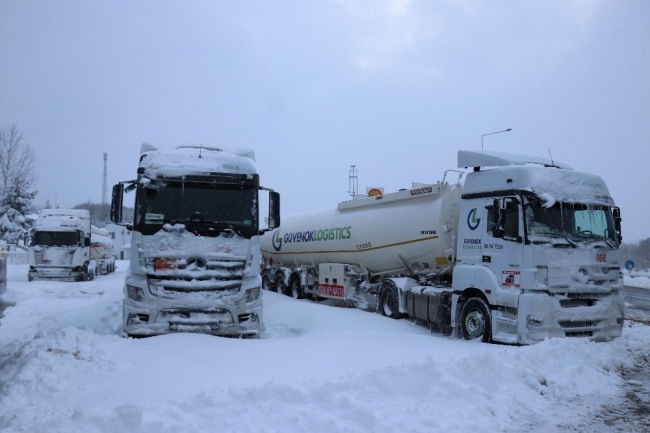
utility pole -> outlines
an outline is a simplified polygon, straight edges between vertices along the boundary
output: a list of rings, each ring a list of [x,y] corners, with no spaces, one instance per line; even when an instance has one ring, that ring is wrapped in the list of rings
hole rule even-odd
[[[107,159],[108,155],[105,151],[103,154],[104,165],[103,174],[102,195],[101,194],[102,200],[102,204],[107,204]]]

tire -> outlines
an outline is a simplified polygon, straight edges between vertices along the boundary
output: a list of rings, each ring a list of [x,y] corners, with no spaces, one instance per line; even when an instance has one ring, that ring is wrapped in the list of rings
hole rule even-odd
[[[279,294],[285,295],[286,293],[286,288],[283,280],[281,277],[277,277],[275,281],[274,287],[274,291],[278,293]]]
[[[480,339],[486,343],[491,341],[491,315],[487,304],[483,299],[474,297],[467,300],[463,306],[460,318],[460,327],[464,340],[475,340]]]
[[[381,294],[378,311],[384,316],[389,317],[394,319],[398,319],[402,317],[402,315],[399,311],[399,301],[397,288],[391,283],[389,284],[382,284],[384,287]]]
[[[300,283],[300,279],[297,277],[295,277],[291,279],[289,290],[290,295],[295,299],[302,299],[306,296],[305,295]]]
[[[262,289],[270,291],[271,289],[270,279],[269,278],[267,274],[265,274],[262,278]]]

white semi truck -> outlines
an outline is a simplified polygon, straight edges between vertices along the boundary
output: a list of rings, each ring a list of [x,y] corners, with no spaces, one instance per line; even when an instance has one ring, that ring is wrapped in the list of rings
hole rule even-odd
[[[141,148],[140,160],[136,179],[114,185],[110,215],[113,222],[121,225],[123,193],[134,190],[134,222],[125,225],[132,231],[129,268],[125,278],[123,310],[124,330],[128,336],[148,336],[174,332],[197,332],[228,336],[255,336],[261,332],[262,316],[259,234],[260,209],[259,190],[269,192],[268,230],[279,226],[279,194],[261,186],[254,164],[254,151],[246,149],[227,150],[201,146],[158,147],[144,143]]]
[[[102,275],[114,271],[115,267],[114,257],[110,254],[99,254],[93,246],[102,243],[107,246],[110,242],[110,248],[112,252],[112,242],[107,237],[108,233],[91,226],[89,211],[84,209],[46,209],[41,211],[39,217],[35,220],[33,229],[26,242],[30,245],[28,281],[45,279],[68,281],[83,281],[92,280],[95,275]]]
[[[339,203],[336,210],[283,218],[283,226],[261,237],[264,265],[262,273],[265,288],[296,297],[330,298],[346,301],[394,318],[412,317],[446,333],[452,332],[465,338],[513,344],[531,344],[549,337],[585,336],[597,341],[610,340],[622,334],[624,304],[619,245],[621,240],[619,209],[615,206],[604,181],[596,175],[578,172],[563,164],[539,158],[501,153],[458,151],[458,168],[473,168],[464,181],[451,184],[443,180],[434,184],[415,184],[411,189]]]

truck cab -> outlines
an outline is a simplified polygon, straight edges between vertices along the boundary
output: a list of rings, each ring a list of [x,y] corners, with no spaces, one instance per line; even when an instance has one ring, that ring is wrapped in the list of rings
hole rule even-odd
[[[70,281],[80,281],[90,279],[94,272],[94,263],[90,257],[90,214],[88,210],[80,209],[47,209],[42,211],[35,222],[33,232],[26,238],[30,246],[28,280],[43,279]]]
[[[464,298],[475,297],[485,303],[473,302],[474,314],[453,310],[451,314],[467,321],[462,328],[479,333],[485,330],[485,319],[489,320],[490,338],[501,342],[528,344],[557,336],[587,336],[595,340],[609,340],[622,334],[624,304],[619,245],[621,241],[620,214],[603,180],[596,175],[574,171],[567,165],[543,159],[496,153],[459,151],[458,167],[475,169],[467,177],[464,184],[458,228],[457,262],[453,272],[454,305],[465,305]]]
[[[111,214],[112,222],[126,225],[132,232],[129,268],[125,278],[123,312],[125,334],[132,336],[148,336],[174,332],[195,332],[231,336],[254,336],[261,332],[262,314],[259,238],[259,190],[263,190],[253,163],[255,154],[246,148],[230,151],[200,146],[184,146],[164,148],[143,144],[136,180],[119,183],[114,187]],[[134,191],[134,221],[122,224],[122,194]],[[269,190],[269,228],[279,225],[279,194]]]

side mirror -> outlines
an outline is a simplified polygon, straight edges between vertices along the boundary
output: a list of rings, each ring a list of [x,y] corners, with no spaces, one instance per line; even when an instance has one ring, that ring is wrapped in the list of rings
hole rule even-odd
[[[30,247],[28,246],[32,246],[33,236],[27,233],[25,233],[23,241],[25,246]]]
[[[492,231],[493,237],[498,238],[503,238],[505,231],[503,225],[505,218],[505,209],[502,209],[500,203],[498,199],[494,199],[493,204],[491,208],[491,218],[494,225]]]
[[[280,194],[274,191],[269,191],[269,211],[268,224],[270,230],[280,227]]]
[[[123,200],[124,186],[121,182],[113,186],[110,213],[110,219],[113,223],[120,224],[122,221],[122,214]]]
[[[91,245],[91,238],[89,237],[85,237],[84,240],[84,247],[90,247]]]
[[[614,226],[618,241],[620,244],[622,240],[621,223],[622,220],[620,214],[620,208],[616,207],[612,207],[612,214],[614,218]]]

